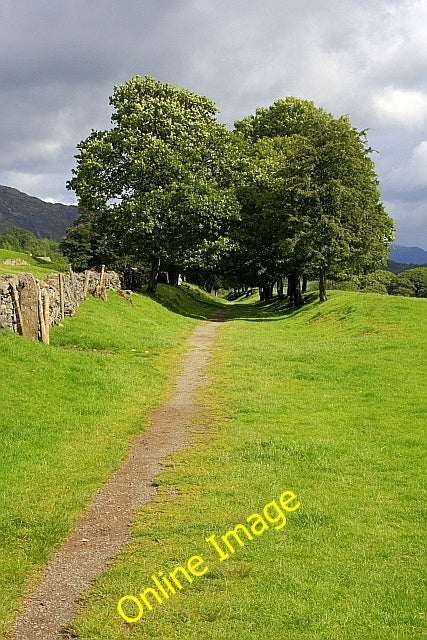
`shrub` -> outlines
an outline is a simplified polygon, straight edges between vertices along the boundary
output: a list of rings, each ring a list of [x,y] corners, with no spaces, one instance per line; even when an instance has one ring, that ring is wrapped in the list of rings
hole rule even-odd
[[[399,295],[407,297],[427,298],[427,267],[419,267],[408,270],[396,276],[395,281],[390,284],[388,288],[390,294],[395,295]]]

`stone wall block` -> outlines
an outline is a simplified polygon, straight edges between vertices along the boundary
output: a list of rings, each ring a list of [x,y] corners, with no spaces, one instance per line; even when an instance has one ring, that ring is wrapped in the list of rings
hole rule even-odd
[[[41,339],[40,305],[39,294],[41,295],[42,307],[44,298],[49,297],[44,307],[46,311],[48,304],[50,325],[58,324],[62,321],[60,286],[58,274],[50,274],[42,281],[36,280],[32,274],[24,273],[0,275],[0,328],[9,328],[18,333],[34,340]],[[63,275],[64,303],[65,315],[73,316],[79,305],[85,298],[85,283],[87,278],[88,290],[91,294],[100,283],[100,273],[91,270],[88,275],[84,273],[75,273],[71,272]],[[103,285],[107,289],[121,289],[120,278],[117,273],[105,271]]]

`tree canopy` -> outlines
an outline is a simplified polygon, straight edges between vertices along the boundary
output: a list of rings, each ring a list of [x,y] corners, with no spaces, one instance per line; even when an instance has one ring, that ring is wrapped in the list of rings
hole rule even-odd
[[[174,273],[187,272],[211,282],[224,278],[229,282],[258,286],[269,298],[273,283],[287,276],[292,301],[297,306],[302,304],[300,282],[303,275],[319,279],[320,299],[326,300],[326,278],[366,273],[385,262],[393,235],[393,224],[381,202],[378,182],[365,131],[356,131],[347,116],[337,118],[306,100],[287,98],[236,122],[233,133],[216,120],[217,108],[212,100],[148,77],[138,76],[115,88],[110,103],[113,109],[111,130],[95,131],[78,145],[77,165],[68,184],[78,195],[80,208],[86,212],[87,229],[71,229],[68,241],[82,243],[87,250],[94,238],[105,254],[127,256],[151,265],[150,291],[155,291],[159,267]]]
[[[283,265],[278,264],[293,281],[305,272],[319,277],[320,298],[326,299],[326,274],[360,273],[383,263],[386,259],[394,227],[380,202],[380,193],[377,178],[364,131],[360,132],[353,128],[348,117],[335,118],[310,102],[293,98],[278,101],[268,108],[258,109],[255,114],[235,123],[236,132],[251,142],[250,151],[254,166],[249,176],[250,189],[241,191],[243,211],[249,211],[249,218],[256,217],[270,225],[270,244],[283,247],[283,252],[269,252],[269,258],[274,254]],[[269,158],[270,166],[265,173],[265,157],[260,160],[259,149],[261,143]],[[260,185],[258,176],[264,172],[270,183]],[[295,292],[297,304],[301,301],[299,292]],[[278,153],[283,156],[277,163]]]
[[[157,275],[161,263],[182,269],[196,255],[209,251],[221,237],[225,237],[232,221],[238,218],[239,207],[234,192],[232,174],[236,161],[231,133],[214,119],[218,109],[210,99],[159,81],[148,76],[143,79],[138,76],[116,87],[109,103],[114,107],[111,130],[93,133],[78,145],[77,165],[73,178],[67,185],[78,194],[80,208],[95,213],[97,226],[105,231],[108,243],[113,244],[115,253],[130,254],[151,264],[152,270],[150,289],[155,292]]]

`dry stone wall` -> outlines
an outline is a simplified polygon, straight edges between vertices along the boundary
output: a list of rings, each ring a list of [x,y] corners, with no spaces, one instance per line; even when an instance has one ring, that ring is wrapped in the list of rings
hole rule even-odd
[[[64,316],[73,316],[79,305],[86,298],[88,291],[105,298],[107,289],[121,289],[120,277],[115,272],[102,270],[100,274],[94,271],[87,271],[82,273],[52,274],[41,280],[35,279],[33,275],[28,273],[4,275],[0,275],[0,328],[9,328],[23,336],[36,340],[42,340],[49,343],[49,330],[50,326],[60,323]]]

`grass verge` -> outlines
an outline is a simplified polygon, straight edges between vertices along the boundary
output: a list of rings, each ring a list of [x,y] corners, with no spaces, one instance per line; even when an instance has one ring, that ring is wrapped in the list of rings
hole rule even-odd
[[[212,421],[193,449],[174,454],[167,470],[158,479],[160,492],[155,504],[142,508],[134,525],[134,540],[90,590],[69,633],[83,640],[142,640],[155,637],[170,640],[185,638],[321,640],[410,640],[423,637],[422,566],[424,533],[422,527],[423,441],[426,413],[426,301],[335,291],[326,305],[313,302],[297,313],[280,315],[275,307],[236,305],[230,312],[231,321],[221,326],[216,356],[210,374],[214,384],[204,389],[202,401],[210,407]],[[213,534],[220,537],[287,490],[295,491],[302,506],[289,515],[286,526],[276,531],[273,525],[261,535],[234,545],[234,552],[223,562],[205,539]],[[167,574],[196,554],[202,556],[209,570],[159,603],[150,595],[153,611],[144,605],[143,617],[132,625],[117,615],[117,601],[126,594],[137,596],[153,583],[151,575]],[[139,610],[130,600],[126,604],[129,617],[137,615]]]
[[[37,580],[41,569],[70,530],[98,487],[107,479],[125,457],[131,437],[145,429],[150,408],[161,402],[168,392],[186,344],[186,339],[198,321],[168,310],[164,305],[178,294],[172,287],[159,286],[158,300],[135,294],[133,306],[114,293],[109,293],[108,304],[89,296],[74,318],[66,319],[63,327],[53,327],[50,346],[26,340],[7,330],[0,331],[0,358],[2,374],[0,380],[0,488],[0,637],[5,638],[25,596]],[[195,311],[195,299],[188,298],[188,309]],[[207,309],[206,305],[199,304],[199,315]],[[185,309],[185,293],[180,305]]]

